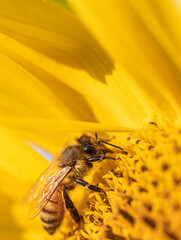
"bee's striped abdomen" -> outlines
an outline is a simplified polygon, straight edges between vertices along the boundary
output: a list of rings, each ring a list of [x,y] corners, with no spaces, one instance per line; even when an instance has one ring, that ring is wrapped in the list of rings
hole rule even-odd
[[[46,205],[42,210],[40,213],[40,215],[41,223],[44,229],[51,235],[53,234],[60,225],[62,221],[64,212],[64,203],[62,195],[62,192],[57,189],[51,198]]]

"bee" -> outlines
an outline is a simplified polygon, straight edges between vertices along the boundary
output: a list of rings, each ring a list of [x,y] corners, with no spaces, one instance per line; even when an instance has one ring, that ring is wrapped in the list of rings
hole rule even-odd
[[[65,210],[69,211],[71,216],[74,221],[79,226],[69,234],[73,235],[76,230],[80,228],[81,218],[77,210],[69,196],[67,191],[74,189],[77,183],[81,185],[88,188],[93,191],[102,193],[106,196],[104,190],[97,186],[92,185],[82,179],[88,172],[93,166],[93,162],[101,161],[105,159],[112,159],[116,160],[120,158],[115,158],[108,156],[109,153],[113,153],[113,151],[105,145],[107,144],[120,149],[123,150],[123,149],[119,147],[112,144],[108,143],[109,140],[98,139],[96,132],[95,137],[90,134],[82,134],[81,137],[77,138],[75,142],[67,145],[64,149],[53,161],[47,170],[42,174],[38,180],[32,187],[26,196],[24,202],[31,202],[30,215],[31,220],[40,214],[41,223],[43,227],[50,235],[54,234],[61,224],[64,214]]]

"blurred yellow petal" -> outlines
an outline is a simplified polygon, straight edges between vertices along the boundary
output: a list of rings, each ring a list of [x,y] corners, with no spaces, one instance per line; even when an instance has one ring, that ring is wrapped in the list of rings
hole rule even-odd
[[[42,73],[37,72],[33,74],[26,69],[20,64],[17,63],[17,59],[13,59],[7,56],[8,52],[0,52],[1,67],[0,71],[1,75],[1,81],[2,83],[0,87],[1,93],[1,115],[30,116],[35,117],[40,116],[49,118],[50,117],[55,117],[63,119],[79,119],[86,120],[95,121],[95,118],[90,108],[82,96],[69,87],[65,85],[60,83],[55,80],[47,86],[47,83],[50,78],[48,74],[46,75]],[[6,42],[6,44],[11,44],[11,48],[17,48],[18,51],[22,51],[16,46],[9,42],[4,39],[1,40]],[[60,91],[62,91],[60,95]]]
[[[12,60],[4,54],[0,52],[1,67],[0,71],[1,77],[1,84],[0,88],[1,94],[1,115],[8,115],[23,116],[21,115],[28,116],[33,116],[35,117],[41,115],[45,117],[49,117],[51,115],[59,117],[63,117],[62,113],[58,110],[58,106],[56,106],[56,99],[54,99],[53,95],[49,89],[25,69],[20,66],[14,61]]]
[[[24,181],[30,181],[32,177],[31,175],[32,171],[34,175],[38,176],[39,172],[38,168],[45,168],[49,165],[46,161],[27,146],[25,144],[15,133],[13,135],[12,131],[8,130],[5,129],[1,127],[1,142],[0,140],[1,148],[1,155],[2,157],[0,163],[0,168],[1,168],[10,173],[14,176],[18,177],[19,180]],[[37,164],[38,164],[36,170],[32,164],[32,159],[36,159],[39,157]],[[14,159],[13,156],[17,156]]]
[[[46,71],[52,77],[61,81],[78,92],[78,93],[82,94],[92,108],[96,118],[100,121],[107,123],[120,123],[120,118],[123,126],[127,125],[130,126],[138,126],[142,123],[145,118],[148,118],[149,111],[145,109],[141,106],[141,102],[148,106],[148,104],[143,94],[140,94],[141,97],[139,99],[135,99],[134,94],[135,87],[139,93],[139,89],[134,85],[134,88],[130,89],[128,85],[126,95],[125,92],[126,87],[130,82],[124,80],[129,79],[123,77],[117,73],[107,77],[110,83],[110,87],[100,82],[95,80],[89,75],[85,72],[79,70],[73,69],[67,66],[60,64],[45,56],[29,48],[6,36],[2,34],[0,36],[1,42],[0,47],[10,56],[19,61],[21,65],[33,71],[34,67],[31,62],[32,60],[35,65],[35,75],[38,67],[38,74],[45,74]],[[114,86],[111,79],[120,79],[120,77],[125,81],[126,86],[122,85],[122,91],[118,92],[116,90],[120,86]],[[132,104],[138,102],[136,107]],[[87,91],[88,88],[91,91]],[[132,115],[132,118],[129,116]],[[147,111],[148,113],[144,112]]]
[[[49,86],[53,80],[55,82],[58,80],[66,84],[84,96],[84,97],[92,108],[96,119],[105,123],[109,122],[120,123],[119,119],[122,118],[122,125],[135,126],[139,126],[143,123],[143,119],[151,118],[149,110],[153,106],[150,106],[143,92],[136,85],[132,86],[133,79],[122,71],[119,66],[115,65],[112,60],[96,42],[75,17],[60,9],[53,11],[55,7],[42,2],[42,9],[48,11],[51,17],[45,19],[44,12],[38,12],[39,24],[42,22],[47,24],[46,29],[51,29],[51,33],[46,37],[41,31],[45,26],[41,26],[38,36],[43,37],[40,39],[35,39],[34,32],[30,32],[28,36],[31,41],[26,39],[17,29],[23,30],[23,26],[14,28],[12,24],[8,23],[7,17],[10,10],[5,2],[1,4],[2,16],[4,16],[6,24],[2,24],[2,31],[14,38],[18,39],[19,42],[2,34],[1,37],[1,49],[6,51],[6,54],[17,61],[27,69],[39,77],[43,77],[42,81],[47,83],[45,75],[48,75]],[[21,3],[24,7],[23,13],[14,8],[13,11],[15,11],[13,19],[19,17],[23,18],[27,10],[26,18],[31,22],[37,21],[37,15],[29,15],[29,8]],[[74,66],[57,58],[57,52],[64,60],[74,61]],[[44,43],[45,39],[51,39],[52,33],[57,35],[52,38],[57,40],[50,43]],[[117,80],[124,80],[124,84],[116,86],[114,80],[117,84]],[[68,42],[76,47],[76,52],[69,46],[65,47]],[[31,1],[30,6],[35,7],[36,5],[34,1]],[[52,28],[52,22],[53,20],[57,29]],[[140,98],[135,99],[135,93],[139,94]],[[121,91],[117,94],[117,87],[121,87]],[[137,103],[137,107],[133,106],[132,102]],[[57,22],[57,17],[63,19]],[[65,25],[61,25],[66,21],[66,30]],[[27,25],[28,29],[31,29],[31,26]],[[35,52],[32,48],[39,50]],[[42,45],[46,47],[43,50]],[[15,24],[19,24],[18,20]],[[24,34],[28,31],[23,31]],[[65,63],[69,65],[67,67]],[[102,114],[99,114],[101,110]],[[66,37],[66,39],[61,39]]]
[[[105,2],[101,0],[95,2],[93,1],[83,1],[71,1],[70,2],[79,15],[82,20],[98,40],[110,54],[115,61],[120,63],[121,67],[127,70],[136,81],[131,83],[130,84],[130,88],[134,88],[135,82],[140,85],[148,96],[149,99],[158,106],[163,113],[172,112],[174,119],[178,120],[180,117],[180,68],[180,56],[176,49],[174,44],[169,40],[169,36],[166,35],[166,27],[164,32],[163,26],[160,26],[155,12],[158,11],[159,15],[158,5],[157,1],[147,2],[140,0],[138,4],[134,1],[107,1]],[[159,37],[159,43],[155,35],[156,33],[151,31],[144,25],[145,21],[150,21],[151,26]],[[171,14],[175,11],[173,5],[169,0],[167,2],[168,10]],[[135,92],[136,99],[140,97],[139,92]],[[145,7],[152,16],[148,17]],[[172,55],[177,63],[176,66],[172,60]],[[180,20],[180,16],[177,13],[176,17]],[[144,20],[140,18],[139,12]],[[162,7],[162,12],[165,10]],[[160,9],[162,5],[160,2]]]
[[[40,156],[23,143],[18,137],[12,130],[10,131],[4,128],[0,127],[0,150],[1,154],[0,167],[0,203],[1,201],[0,208],[1,213],[0,222],[0,237],[3,239],[22,239],[22,233],[29,224],[23,211],[16,211],[16,214],[14,214],[14,209],[22,209],[21,205],[24,195],[27,190],[30,183],[32,183],[32,176],[36,180],[39,175],[39,169],[43,169],[47,168],[47,162]],[[32,229],[37,227],[35,222],[31,224]],[[36,162],[37,168],[32,165],[32,160]],[[21,218],[21,225],[19,222]]]
[[[37,119],[29,118],[28,120],[19,118],[21,119],[16,118],[12,119],[6,119],[2,118],[2,124],[9,126],[7,127],[12,127],[12,129],[16,127],[16,130],[20,131],[24,129],[26,130],[40,132],[44,131],[47,133],[52,132],[50,133],[56,132],[54,133],[65,132],[93,132],[97,131],[106,132],[133,132],[136,130],[132,128],[123,127],[120,125],[109,125],[96,123],[92,123],[83,121],[62,121],[55,119],[40,119],[42,118]]]
[[[51,118],[47,119],[43,118],[27,118],[29,119],[21,118],[16,118],[10,117],[12,118],[3,118],[0,120],[2,125],[7,127],[12,130],[16,132],[22,139],[24,141],[28,140],[42,147],[52,153],[56,153],[60,146],[65,144],[65,142],[69,142],[82,132],[90,132],[94,133],[95,131],[100,132],[134,132],[136,129],[123,127],[120,125],[103,124],[101,125],[98,123],[93,123],[82,121],[63,121],[56,118]]]

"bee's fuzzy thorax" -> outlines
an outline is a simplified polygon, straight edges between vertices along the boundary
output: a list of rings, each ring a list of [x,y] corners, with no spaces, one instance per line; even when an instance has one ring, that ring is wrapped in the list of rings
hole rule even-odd
[[[70,178],[82,178],[88,174],[90,167],[91,166],[88,166],[86,162],[82,160],[78,160],[76,163],[76,165],[72,168],[72,172],[69,175]]]

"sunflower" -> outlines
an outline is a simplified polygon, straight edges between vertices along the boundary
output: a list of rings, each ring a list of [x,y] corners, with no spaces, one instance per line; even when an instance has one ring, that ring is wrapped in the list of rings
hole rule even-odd
[[[0,150],[1,154],[0,169],[0,187],[1,202],[0,233],[1,239],[13,240],[52,239],[68,239],[68,234],[75,226],[67,212],[60,229],[50,238],[41,227],[38,217],[31,221],[27,221],[28,206],[22,207],[21,203],[28,189],[50,164],[25,143],[29,141],[45,149],[52,154],[56,154],[60,147],[80,136],[84,132],[98,132],[100,137],[116,137],[113,143],[123,148],[122,152],[115,152],[115,156],[121,159],[116,161],[107,160],[97,163],[85,180],[93,184],[97,184],[107,192],[107,200],[100,194],[92,192],[78,185],[74,191],[70,192],[70,196],[84,219],[84,223],[71,239],[96,239],[147,240],[152,239],[179,240],[181,236],[179,229],[181,221],[181,163],[180,159],[181,149],[181,112],[180,108],[181,70],[181,5],[179,1],[173,0],[158,1],[108,0],[87,1],[79,0],[75,1],[9,0],[0,2],[0,110]]]

